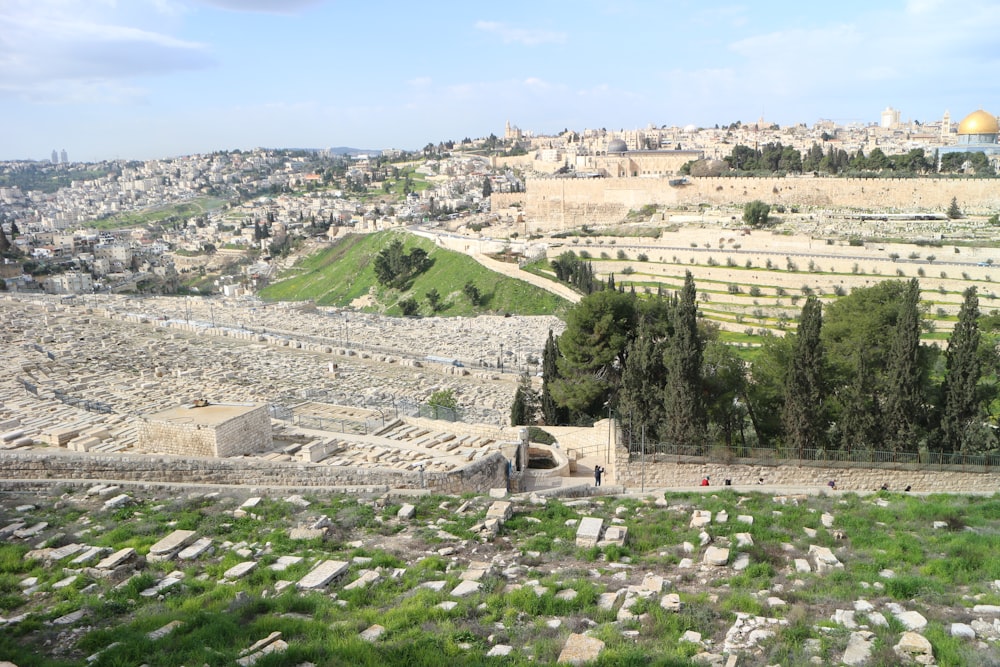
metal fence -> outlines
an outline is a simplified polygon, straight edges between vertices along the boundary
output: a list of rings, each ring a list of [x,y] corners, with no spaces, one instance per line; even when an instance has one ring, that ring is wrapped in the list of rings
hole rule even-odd
[[[902,452],[857,449],[853,450],[736,447],[729,448],[722,446],[705,447],[678,445],[663,443],[646,443],[644,453],[641,443],[632,441],[628,444],[630,461],[638,461],[644,458],[646,462],[710,462],[752,465],[772,465],[784,462],[795,462],[800,464],[885,469],[944,469],[983,472],[1000,469],[1000,452],[978,453],[960,453],[928,451]]]

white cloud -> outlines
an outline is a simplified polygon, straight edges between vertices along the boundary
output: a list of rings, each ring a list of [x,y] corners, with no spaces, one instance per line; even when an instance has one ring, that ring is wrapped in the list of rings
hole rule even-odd
[[[567,34],[563,32],[538,29],[514,27],[502,22],[486,21],[477,21],[474,27],[478,30],[499,36],[504,43],[518,43],[528,46],[534,46],[547,43],[564,44],[567,40]]]
[[[323,0],[196,0],[200,3],[231,11],[283,14],[294,14],[304,9],[321,4]]]
[[[31,100],[59,101],[61,90],[64,102],[76,102],[84,99],[118,102],[135,98],[139,90],[130,80],[136,77],[205,68],[212,64],[213,60],[206,45],[177,38],[165,33],[119,22],[116,8],[67,0],[20,2],[15,1],[0,17],[0,90]]]

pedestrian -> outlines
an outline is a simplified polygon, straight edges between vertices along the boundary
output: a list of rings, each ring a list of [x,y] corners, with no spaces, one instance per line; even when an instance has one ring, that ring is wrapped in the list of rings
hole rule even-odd
[[[836,484],[835,480],[831,480],[828,482],[828,486],[831,490],[835,490],[836,486]]]
[[[594,469],[595,484],[596,488],[601,486],[601,479],[604,472],[604,468],[600,465],[596,465]]]
[[[709,479],[708,475],[701,480],[700,486],[701,486],[705,487],[710,485]]]

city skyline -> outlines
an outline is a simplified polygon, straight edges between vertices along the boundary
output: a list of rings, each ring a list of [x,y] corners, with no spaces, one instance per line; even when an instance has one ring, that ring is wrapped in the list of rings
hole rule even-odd
[[[560,3],[509,3],[501,8],[461,5],[426,7],[302,0],[153,0],[87,3],[80,0],[11,0],[0,13],[0,121],[5,129],[0,159],[47,159],[52,149],[66,150],[73,160],[147,159],[231,149],[348,146],[366,149],[418,149],[427,143],[502,133],[505,121],[541,134],[584,128],[635,129],[649,125],[702,126],[763,119],[783,125],[828,121],[876,123],[885,106],[901,109],[903,120],[938,121],[946,109],[956,121],[979,107],[996,114],[1000,101],[991,72],[1000,55],[992,37],[1000,26],[1000,7],[971,0],[957,11],[935,0],[871,4],[848,0],[836,10],[778,2],[703,7],[692,2]]]

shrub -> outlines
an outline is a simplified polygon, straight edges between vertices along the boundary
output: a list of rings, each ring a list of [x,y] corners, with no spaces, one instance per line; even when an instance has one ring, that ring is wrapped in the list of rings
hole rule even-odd
[[[637,256],[637,260],[641,262],[646,262],[648,261],[648,257],[645,253],[641,253]]]
[[[630,275],[635,273],[635,269],[631,266],[625,266],[621,271],[622,274],[626,275]]]
[[[755,285],[750,287],[749,294],[754,297],[758,297],[761,296],[762,292],[759,286]]]
[[[616,255],[618,260],[624,260],[628,259],[627,253],[623,250],[619,248]]]

